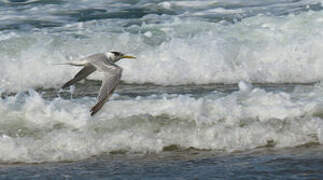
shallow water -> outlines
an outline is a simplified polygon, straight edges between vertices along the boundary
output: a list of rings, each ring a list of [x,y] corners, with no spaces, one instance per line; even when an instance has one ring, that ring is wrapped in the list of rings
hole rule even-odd
[[[322,146],[312,145],[311,146],[277,150],[269,149],[271,148],[253,150],[249,152],[228,154],[219,152],[209,151],[199,151],[191,149],[186,151],[176,150],[155,154],[123,154],[103,155],[76,162],[47,163],[26,165],[24,164],[1,165],[0,176],[3,179],[11,178],[18,179],[42,179],[46,178],[65,179],[164,179],[259,179],[320,179],[323,177],[322,164]]]

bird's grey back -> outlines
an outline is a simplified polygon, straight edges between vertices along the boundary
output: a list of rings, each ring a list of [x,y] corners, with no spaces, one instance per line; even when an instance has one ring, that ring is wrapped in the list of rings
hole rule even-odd
[[[94,62],[100,61],[110,64],[111,64],[111,63],[107,57],[106,56],[106,55],[102,53],[97,53],[99,54],[94,54],[89,56],[84,59],[86,59],[91,63],[96,63]]]

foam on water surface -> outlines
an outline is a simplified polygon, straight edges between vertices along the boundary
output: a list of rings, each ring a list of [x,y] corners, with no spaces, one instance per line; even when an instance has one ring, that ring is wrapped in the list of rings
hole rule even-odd
[[[8,163],[17,162],[70,161],[83,159],[95,155],[112,152],[136,152],[140,153],[155,152],[161,152],[164,148],[174,145],[185,149],[190,148],[216,150],[228,152],[252,149],[265,146],[281,148],[286,147],[293,147],[310,143],[322,144],[323,140],[322,133],[323,123],[321,119],[322,109],[321,86],[315,87],[306,97],[304,92],[297,90],[290,94],[282,92],[267,92],[262,89],[249,87],[248,92],[241,82],[241,90],[224,96],[218,96],[216,92],[199,98],[194,98],[189,95],[168,95],[141,97],[123,100],[111,99],[96,116],[90,117],[88,110],[95,102],[95,98],[86,97],[74,100],[57,98],[52,100],[45,100],[37,93],[31,90],[27,93],[9,97],[0,100],[1,127],[0,146],[0,161]]]
[[[112,49],[138,56],[136,60],[122,60],[119,64],[125,69],[122,80],[129,83],[149,83],[167,85],[189,84],[236,83],[242,80],[253,82],[270,83],[299,83],[319,81],[322,77],[322,36],[322,12],[305,12],[301,14],[280,17],[259,15],[244,19],[240,22],[234,24],[220,23],[212,23],[198,20],[164,16],[145,16],[141,20],[161,19],[164,23],[134,25],[122,27],[127,20],[122,21],[116,26],[117,21],[110,20],[83,22],[69,25],[55,29],[44,29],[39,31],[2,33],[0,48],[2,69],[0,73],[1,77],[1,88],[11,92],[38,87],[59,87],[76,73],[78,69],[74,68],[52,65],[86,56],[90,54],[107,51]],[[96,74],[89,78],[100,79],[100,75]]]

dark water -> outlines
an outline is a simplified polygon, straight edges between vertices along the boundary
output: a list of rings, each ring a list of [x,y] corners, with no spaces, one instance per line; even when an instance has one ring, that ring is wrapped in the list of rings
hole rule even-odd
[[[258,179],[280,179],[284,180],[291,179],[323,179],[323,170],[322,166],[323,160],[323,147],[318,145],[310,145],[306,147],[303,147],[275,150],[269,148],[243,152],[226,154],[218,152],[190,150],[182,151],[178,150],[165,152],[156,154],[109,154],[91,158],[77,162],[69,162],[53,163],[1,165],[0,174],[0,179],[101,179],[190,179],[194,180],[213,179],[239,179],[243,180]]]
[[[193,97],[202,97],[210,93],[215,92],[221,93],[224,95],[229,95],[230,93],[239,91],[239,85],[235,83],[236,84],[215,84],[193,85],[195,84],[187,85],[170,85],[166,86],[150,84],[132,84],[122,83],[116,88],[115,92],[120,95],[119,99],[123,97],[135,98],[139,96],[142,97],[155,95],[172,94],[177,95],[175,94],[189,95]],[[65,98],[78,98],[86,96],[92,97],[96,97],[101,85],[101,81],[86,80],[83,82],[75,85],[72,93],[70,89],[64,89],[66,90],[51,88],[49,89],[39,88],[35,90],[41,94],[43,98],[48,99],[53,99],[58,97]],[[296,88],[307,89],[312,89],[314,85],[320,82],[315,82],[311,83],[296,83],[270,84],[254,83],[250,84],[255,88],[263,89],[268,92],[284,92],[289,93],[293,92]],[[4,99],[7,96],[13,96],[18,93],[5,93],[5,92],[1,94]],[[24,93],[28,93],[27,91]]]

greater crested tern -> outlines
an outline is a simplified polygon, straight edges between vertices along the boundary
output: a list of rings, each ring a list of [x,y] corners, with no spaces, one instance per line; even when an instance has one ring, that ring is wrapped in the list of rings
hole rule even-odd
[[[74,78],[64,84],[62,88],[68,87],[85,78],[92,73],[97,70],[104,73],[104,77],[102,81],[101,85],[97,99],[97,103],[92,107],[90,111],[92,116],[98,112],[103,106],[107,101],[112,94],[119,83],[121,78],[122,72],[122,68],[114,63],[124,58],[128,58],[132,59],[137,57],[125,55],[123,53],[114,51],[110,51],[105,53],[100,53],[88,56],[78,61],[69,62],[64,64],[75,66],[84,66],[74,77]]]

